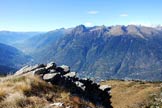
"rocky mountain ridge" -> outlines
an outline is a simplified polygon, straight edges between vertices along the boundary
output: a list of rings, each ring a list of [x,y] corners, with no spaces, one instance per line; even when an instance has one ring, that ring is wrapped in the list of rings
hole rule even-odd
[[[147,27],[131,25],[125,26],[117,25],[119,26],[114,26],[106,27],[104,26],[86,27],[84,25],[80,25],[76,27],[70,29],[66,29],[56,30],[63,33],[56,36],[59,37],[50,42],[44,40],[45,37],[40,38],[43,43],[43,40],[46,45],[41,46],[39,43],[39,48],[37,47],[35,51],[31,54],[35,59],[37,63],[46,63],[54,59],[58,64],[68,64],[74,71],[78,71],[81,76],[83,75],[99,79],[130,79],[153,80],[161,80],[162,75],[161,72],[161,67],[162,63],[161,60],[162,56],[160,55],[162,51],[162,31],[156,28]],[[50,34],[51,38],[55,38],[56,34]]]
[[[18,45],[21,50],[33,57],[34,60],[33,63],[47,63],[50,61],[56,61],[58,65],[65,64],[69,65],[73,71],[77,71],[81,78],[82,77],[87,76],[91,78],[100,79],[98,80],[107,79],[135,79],[144,80],[157,81],[161,80],[162,74],[161,75],[162,70],[161,68],[162,62],[162,58],[161,54],[162,50],[162,30],[158,27],[154,28],[150,27],[138,26],[134,25],[122,26],[124,25],[110,26],[109,27],[103,26],[85,27],[84,25],[80,25],[74,28],[64,29],[65,28],[55,30],[50,32],[35,36],[26,41],[22,44]]]
[[[110,87],[106,85],[100,85],[88,79],[80,79],[77,77],[76,76],[76,72],[70,72],[70,67],[65,65],[59,66],[55,66],[57,65],[53,62],[49,63],[47,65],[43,64],[32,66],[26,66],[15,73],[16,76],[21,75],[29,75],[29,74],[33,75],[37,75],[41,77],[44,80],[53,84],[53,85],[57,85],[69,90],[72,93],[70,94],[76,95],[93,103],[96,105],[99,105],[100,107],[107,108],[112,108],[110,100],[111,96],[110,95]]]

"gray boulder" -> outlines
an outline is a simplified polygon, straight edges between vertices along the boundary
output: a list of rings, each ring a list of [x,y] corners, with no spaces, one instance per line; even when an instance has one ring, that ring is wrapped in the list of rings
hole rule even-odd
[[[46,69],[55,69],[56,68],[56,64],[53,62],[51,62],[47,64]]]
[[[62,68],[64,72],[70,72],[70,67],[66,65],[61,65],[60,67]]]
[[[37,75],[49,73],[48,72],[45,68],[38,68],[32,71],[34,75]]]
[[[25,66],[16,72],[14,75],[20,75],[26,73],[30,70],[32,69],[28,69],[31,67],[27,65],[28,66]]]
[[[38,68],[42,68],[43,66],[41,63],[40,65],[38,64],[34,66],[30,66],[28,65],[22,68],[15,73],[15,75],[19,75],[27,73],[33,71]]]
[[[76,72],[71,72],[66,74],[65,73],[64,77],[76,77]]]
[[[49,74],[45,74],[43,77],[43,80],[49,80],[56,76],[58,73],[47,73]]]
[[[110,91],[111,87],[112,86],[104,85],[100,85],[99,89],[103,90],[104,91]]]

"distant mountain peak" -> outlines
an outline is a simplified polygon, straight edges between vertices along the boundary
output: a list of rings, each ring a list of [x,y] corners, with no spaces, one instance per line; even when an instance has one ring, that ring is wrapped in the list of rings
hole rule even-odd
[[[80,25],[76,26],[73,30],[74,31],[77,33],[79,33],[87,31],[87,27],[86,29],[85,25]]]
[[[143,38],[144,38],[138,27],[139,26],[133,25],[128,25],[127,28],[127,34],[130,34],[131,36],[131,34],[139,36]]]
[[[159,34],[159,31],[162,30],[162,27],[157,27],[157,28],[142,26],[134,25],[130,25],[124,26],[126,25],[121,25],[109,26],[107,27],[103,25],[101,26],[87,27],[84,25],[79,25],[75,27],[70,29],[65,29],[65,31],[70,31],[66,33],[71,33],[71,32],[77,35],[78,34],[80,34],[84,32],[94,32],[98,33],[96,32],[100,33],[99,32],[104,34],[105,33],[110,35],[108,36],[118,36],[125,35],[123,36],[130,35],[131,35],[142,38],[145,38]]]
[[[109,31],[109,34],[112,35],[121,35],[125,33],[125,29],[122,28],[125,26],[119,25],[115,25],[117,26],[112,26]]]

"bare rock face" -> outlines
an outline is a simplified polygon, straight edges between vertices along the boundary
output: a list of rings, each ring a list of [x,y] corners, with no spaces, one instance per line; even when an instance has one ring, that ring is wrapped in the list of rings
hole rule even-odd
[[[76,72],[70,72],[70,67],[66,65],[58,66],[53,62],[47,64],[43,64],[32,66],[26,66],[21,69],[14,74],[17,75],[23,75],[30,74],[40,76],[41,79],[42,77],[42,80],[52,83],[53,85],[57,85],[62,87],[70,91],[72,95],[77,95],[86,100],[90,101],[95,104],[103,107],[104,108],[112,108],[110,100],[111,96],[110,95],[110,91],[111,87],[109,86],[104,85],[102,86],[96,83],[89,79],[79,79],[76,74]]]

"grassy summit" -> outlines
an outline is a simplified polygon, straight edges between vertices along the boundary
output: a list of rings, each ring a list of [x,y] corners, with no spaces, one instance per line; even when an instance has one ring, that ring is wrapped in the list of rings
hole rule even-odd
[[[0,80],[0,108],[65,108],[69,106],[71,107],[69,108],[86,108],[88,107],[93,108],[97,108],[92,103],[88,102],[85,101],[76,96],[72,96],[68,91],[64,89],[46,82],[40,79],[39,77],[35,76],[8,76],[6,77],[1,77]],[[139,82],[135,81],[129,81],[109,80],[111,81],[101,82],[101,84],[106,84],[112,86],[111,94],[112,96],[111,100],[112,102],[112,106],[115,108],[162,108],[162,83]],[[54,103],[63,103],[63,106],[61,107],[56,106]]]
[[[62,107],[58,107],[60,108],[64,108],[70,106],[70,108],[85,108],[89,106],[91,107],[95,107],[89,102],[89,103],[84,101],[78,97],[76,96],[71,96],[70,93],[62,88],[53,85],[46,82],[42,80],[38,77],[34,76],[8,76],[6,77],[1,77],[0,80],[0,108],[58,108],[57,104],[62,103],[63,103]]]

